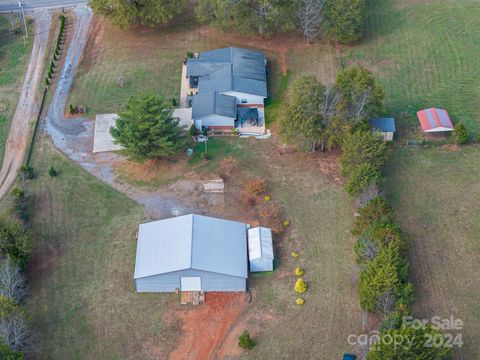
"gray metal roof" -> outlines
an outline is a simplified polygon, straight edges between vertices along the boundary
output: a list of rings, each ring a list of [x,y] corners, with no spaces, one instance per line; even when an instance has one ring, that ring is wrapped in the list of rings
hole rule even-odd
[[[274,260],[273,248],[272,233],[271,228],[257,227],[248,230],[248,239],[249,259],[250,261],[262,258]]]
[[[370,124],[373,129],[378,130],[384,132],[394,132],[396,131],[394,118],[376,118],[370,120]]]
[[[232,96],[220,94],[217,92],[209,91],[211,92],[207,92],[199,93],[193,96],[192,105],[192,118],[196,119],[203,116],[214,115],[214,114],[236,119],[236,98]]]
[[[243,223],[198,215],[192,214],[183,216],[141,224],[139,228],[134,279],[187,269],[194,269],[247,278],[247,225]]]
[[[253,50],[233,47],[217,49],[201,53],[198,58],[189,58],[187,61],[187,76],[199,76],[199,90],[201,93],[201,84],[203,80],[218,80],[208,85],[212,86],[218,84],[218,88],[210,88],[210,91],[235,91],[267,97],[266,66],[265,56],[262,52]]]

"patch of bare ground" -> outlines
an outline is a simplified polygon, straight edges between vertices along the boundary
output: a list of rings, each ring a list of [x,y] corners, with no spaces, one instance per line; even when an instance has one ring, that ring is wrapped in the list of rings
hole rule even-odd
[[[210,292],[206,294],[205,303],[198,306],[190,306],[178,311],[176,315],[181,324],[182,334],[179,338],[174,350],[169,356],[169,360],[185,360],[212,359],[220,343],[222,343],[240,314],[245,310],[248,304],[248,294],[242,293],[220,293]]]

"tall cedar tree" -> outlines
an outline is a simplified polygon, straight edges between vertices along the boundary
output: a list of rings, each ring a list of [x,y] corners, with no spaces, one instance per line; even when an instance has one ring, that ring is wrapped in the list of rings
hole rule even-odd
[[[128,0],[90,0],[89,5],[93,10],[95,14],[103,15],[111,19],[113,23],[123,28],[129,28],[135,25],[143,25],[152,26],[161,23],[166,23],[185,10],[187,2],[187,0],[136,0],[132,1]]]
[[[328,0],[326,8],[327,22],[327,34],[333,39],[341,43],[351,43],[362,38],[365,20],[366,0]]]
[[[23,269],[30,258],[31,247],[31,243],[29,234],[25,232],[21,225],[17,222],[10,219],[4,216],[0,217],[0,257],[9,257]]]
[[[110,131],[116,143],[122,145],[130,159],[140,162],[149,159],[167,157],[175,154],[185,146],[185,135],[179,125],[178,121],[172,117],[172,112],[169,108],[168,102],[163,99],[152,94],[142,94],[129,98],[126,102],[124,110],[120,112],[119,117],[116,123],[116,128],[111,128]]]
[[[443,334],[429,326],[422,328],[415,328],[411,326],[402,326],[399,328],[380,333],[381,337],[388,335],[392,338],[401,338],[405,340],[402,345],[394,342],[381,341],[373,345],[367,356],[367,360],[395,360],[399,359],[412,360],[448,360],[452,359],[452,348],[440,346],[425,346],[426,340],[439,337],[444,338]]]
[[[356,167],[363,164],[366,164],[376,169],[380,169],[385,161],[386,155],[386,144],[380,136],[375,132],[362,129],[345,134],[342,144],[342,154],[340,160],[341,170],[342,176],[350,177],[354,172]]]
[[[340,97],[337,103],[337,109],[347,121],[353,122],[357,122],[379,115],[383,110],[384,91],[377,83],[372,73],[363,67],[359,66],[355,66],[346,69],[338,73],[335,83],[335,87]]]
[[[234,29],[241,34],[245,35],[257,33],[261,35],[268,36],[277,31],[287,31],[293,29],[295,25],[294,10],[296,2],[287,0],[239,0],[235,1],[215,0],[199,0],[195,13],[198,20],[203,23],[209,23],[223,30],[229,30]]]
[[[280,118],[281,132],[282,139],[285,141],[294,141],[303,149],[310,151],[314,151],[322,139],[324,128],[321,110],[323,103],[325,88],[314,76],[302,76],[295,80],[291,87],[288,96],[288,100]]]

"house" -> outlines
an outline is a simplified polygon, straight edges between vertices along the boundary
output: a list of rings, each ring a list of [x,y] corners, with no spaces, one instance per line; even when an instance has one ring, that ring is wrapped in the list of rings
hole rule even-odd
[[[140,224],[138,234],[134,279],[137,292],[174,292],[178,290],[188,292],[222,291],[223,292],[246,291],[248,273],[247,252],[247,232],[249,225],[243,223],[198,215],[191,214],[142,224]]]
[[[417,112],[417,116],[423,131],[427,133],[449,132],[455,130],[452,122],[447,111],[442,109],[430,108]]]
[[[228,47],[204,52],[195,57],[187,59],[186,74],[190,91],[193,95],[192,104],[192,117],[197,128],[207,127],[224,130],[242,127],[245,122],[237,121],[239,109],[248,108],[257,109],[257,127],[263,125],[264,111],[264,101],[267,96],[266,66],[267,62],[263,52],[233,47]]]
[[[381,132],[385,141],[392,141],[395,131],[396,131],[394,118],[374,118],[376,119],[371,119],[369,123],[373,130],[376,130]]]
[[[272,237],[272,233],[271,229],[262,227],[256,227],[248,230],[248,247],[250,271],[254,272],[273,271],[273,263],[274,259]]]

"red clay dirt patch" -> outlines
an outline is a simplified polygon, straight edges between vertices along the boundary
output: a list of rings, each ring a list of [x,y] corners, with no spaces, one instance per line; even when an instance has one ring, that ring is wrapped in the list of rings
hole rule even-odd
[[[190,306],[184,310],[180,310],[176,315],[182,324],[182,335],[175,347],[175,350],[169,354],[169,360],[183,360],[212,359],[218,348],[222,343],[242,312],[247,308],[248,302],[248,293],[219,293],[211,292],[206,294],[205,299],[205,303],[199,306]]]

